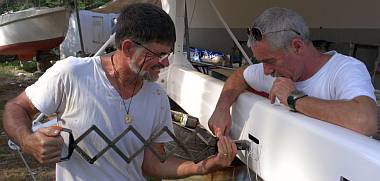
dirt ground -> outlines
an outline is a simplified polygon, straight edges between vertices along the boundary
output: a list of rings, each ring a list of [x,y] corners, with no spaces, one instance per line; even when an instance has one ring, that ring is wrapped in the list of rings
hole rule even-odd
[[[0,181],[4,180],[9,181],[32,180],[24,164],[16,151],[12,150],[8,147],[8,138],[4,132],[1,123],[0,125]],[[36,81],[37,77],[30,73],[25,72],[21,71],[14,71],[14,76],[10,76],[0,75],[0,110],[1,116],[0,120],[2,123],[2,114],[5,103],[10,99],[11,99],[21,92],[29,85]],[[32,158],[27,155],[24,155],[33,172],[35,173],[35,177],[39,180],[55,180],[55,165],[42,165],[38,163]]]

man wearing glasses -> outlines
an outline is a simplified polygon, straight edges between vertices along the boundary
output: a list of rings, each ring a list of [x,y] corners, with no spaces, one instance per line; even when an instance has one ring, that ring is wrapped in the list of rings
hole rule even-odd
[[[51,127],[38,129],[35,133],[31,132],[31,120],[38,111],[47,115],[56,113],[61,120],[60,126],[71,129],[75,139],[94,124],[107,136],[112,140],[130,126],[137,130],[145,140],[154,137],[165,125],[173,132],[168,98],[164,90],[155,82],[161,69],[169,65],[168,57],[171,52],[176,39],[174,24],[168,15],[161,9],[151,4],[133,4],[122,10],[117,22],[115,42],[117,49],[113,55],[109,56],[82,58],[70,57],[58,62],[45,73],[36,83],[30,86],[17,97],[7,103],[4,115],[4,128],[9,137],[21,146],[23,152],[31,155],[41,163],[56,163],[56,180],[97,180],[101,181],[110,180],[145,180],[145,176],[151,176],[159,178],[173,178],[184,177],[196,174],[204,174],[230,165],[236,154],[236,145],[227,137],[220,135],[218,143],[218,154],[196,164],[190,161],[182,160],[172,157],[161,163],[151,150],[133,134],[128,133],[115,144],[126,156],[131,157],[143,148],[144,152],[139,152],[129,164],[114,151],[110,149],[97,159],[94,164],[90,164],[75,151],[68,161],[59,162],[64,141],[59,132]],[[78,143],[79,147],[92,157],[109,145],[100,137],[91,133]],[[153,147],[163,154],[163,143],[172,141],[168,134],[162,134],[153,140]]]
[[[278,99],[281,104],[292,110],[320,120],[341,126],[365,135],[374,135],[377,127],[376,118],[376,108],[374,90],[370,77],[365,65],[355,58],[343,55],[335,51],[320,53],[313,45],[310,39],[309,29],[301,16],[292,10],[274,7],[266,10],[255,20],[253,26],[248,29],[248,45],[251,49],[255,57],[260,63],[236,70],[225,83],[216,107],[209,121],[209,127],[213,132],[220,128],[227,136],[231,126],[230,106],[243,91],[250,87],[256,90],[267,92],[272,104]]]

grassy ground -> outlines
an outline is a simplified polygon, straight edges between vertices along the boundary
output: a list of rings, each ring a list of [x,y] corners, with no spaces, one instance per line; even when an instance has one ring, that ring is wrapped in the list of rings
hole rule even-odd
[[[3,77],[13,77],[15,76],[14,73],[18,68],[16,67],[19,67],[15,65],[15,62],[10,62],[12,63],[5,62],[7,63],[0,63],[0,76]]]
[[[13,62],[4,62],[0,63],[0,131],[0,180],[8,180],[12,181],[27,180],[32,180],[27,171],[20,157],[18,156],[16,151],[10,149],[7,144],[8,138],[5,134],[3,130],[2,121],[2,115],[5,103],[10,99],[14,97],[22,91],[29,85],[33,83],[37,78],[31,72],[35,71],[35,65],[33,62],[29,62],[25,63],[23,68],[20,67],[18,60]],[[54,165],[41,165],[36,162],[29,156],[25,155],[26,159],[33,171],[36,175],[37,180],[55,180],[55,169]]]
[[[1,95],[0,102],[0,116],[2,114],[6,101],[15,96],[19,92],[23,90],[26,86],[34,82],[36,79],[31,72],[35,72],[35,63],[33,62],[26,62],[23,64],[23,68],[20,67],[20,63],[17,61],[13,61],[11,62],[1,62],[0,65],[0,97]],[[2,116],[1,116],[0,117],[0,130],[2,127]]]

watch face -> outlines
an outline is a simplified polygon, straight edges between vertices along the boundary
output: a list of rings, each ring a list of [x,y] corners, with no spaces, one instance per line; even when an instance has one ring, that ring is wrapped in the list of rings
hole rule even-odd
[[[291,107],[291,110],[294,110],[295,106],[294,104],[294,100],[295,100],[293,95],[291,94],[290,94],[287,99],[287,102],[290,109]]]
[[[296,111],[295,106],[295,104],[297,100],[298,99],[305,96],[305,95],[302,91],[296,90],[295,90],[291,92],[287,99],[288,106],[290,107],[292,111]]]

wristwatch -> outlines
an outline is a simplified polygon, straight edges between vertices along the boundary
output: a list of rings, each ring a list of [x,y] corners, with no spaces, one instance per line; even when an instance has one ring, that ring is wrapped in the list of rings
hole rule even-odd
[[[296,101],[299,99],[306,97],[307,95],[301,91],[297,90],[295,90],[291,92],[287,98],[287,102],[289,107],[291,110],[292,111],[297,112],[296,107]]]

